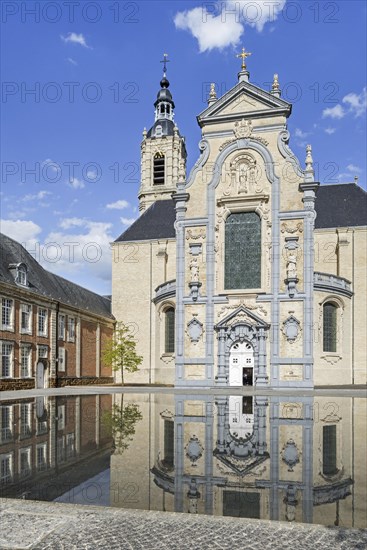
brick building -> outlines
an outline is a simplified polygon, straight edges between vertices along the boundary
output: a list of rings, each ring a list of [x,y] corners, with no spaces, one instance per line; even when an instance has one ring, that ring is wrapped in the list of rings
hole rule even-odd
[[[66,385],[104,383],[112,382],[111,369],[103,364],[102,353],[104,342],[112,336],[114,327],[114,319],[110,310],[110,300],[94,293],[44,269],[23,246],[7,236],[0,234],[0,298],[1,302],[0,351],[0,390],[56,387]]]
[[[108,395],[86,396],[52,396],[12,401],[0,401],[0,497],[25,498],[50,501],[68,492],[95,475],[108,469],[113,441],[110,427],[105,418],[105,414],[111,410],[112,397]],[[92,486],[90,491],[87,485],[86,490],[86,499],[96,496]],[[74,502],[71,493],[70,502]]]

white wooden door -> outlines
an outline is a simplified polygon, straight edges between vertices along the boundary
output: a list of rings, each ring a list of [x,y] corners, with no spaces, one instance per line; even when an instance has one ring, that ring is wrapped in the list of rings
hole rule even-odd
[[[229,366],[229,386],[244,386],[244,377],[248,377],[249,369],[251,369],[253,374],[254,358],[253,346],[247,342],[238,343],[233,344],[230,351]]]

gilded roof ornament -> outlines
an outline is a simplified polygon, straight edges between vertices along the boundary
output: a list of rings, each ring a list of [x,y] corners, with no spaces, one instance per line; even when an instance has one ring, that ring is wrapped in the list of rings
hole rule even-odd
[[[236,55],[237,58],[242,58],[242,61],[241,70],[246,70],[246,58],[253,54],[250,52],[246,52],[245,48],[243,47],[241,53]]]

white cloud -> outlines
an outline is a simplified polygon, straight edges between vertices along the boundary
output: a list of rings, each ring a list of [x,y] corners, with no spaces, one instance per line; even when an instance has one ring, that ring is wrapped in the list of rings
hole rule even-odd
[[[100,222],[77,218],[61,220],[60,229],[68,230],[74,228],[75,232],[56,231],[49,234],[44,241],[42,257],[42,265],[47,269],[72,280],[88,280],[88,287],[94,281],[98,280],[109,281],[111,277],[111,254],[110,243],[115,239],[110,231],[112,227],[111,223]]]
[[[48,191],[44,190],[42,190],[35,194],[31,194],[25,195],[21,200],[26,202],[29,201],[38,200],[42,200],[47,196],[52,195],[52,193]]]
[[[214,16],[206,12],[204,7],[198,7],[191,10],[177,13],[174,19],[175,27],[181,30],[188,30],[198,40],[200,52],[209,51],[215,48],[222,49],[231,45],[233,46],[237,45],[244,31],[243,26],[233,19],[226,22],[222,22],[221,15]]]
[[[88,221],[83,218],[79,218],[73,217],[75,218],[66,218],[62,220],[59,224],[60,227],[64,229],[69,229],[73,227],[78,227],[85,226],[87,222]]]
[[[260,33],[267,22],[274,22],[286,4],[286,0],[226,0],[223,11],[226,18],[231,17],[235,17],[235,15],[231,15],[231,11],[245,24],[256,28]],[[269,30],[273,32],[274,28],[273,27]]]
[[[53,160],[48,158],[41,163],[42,168],[45,167],[46,167],[51,170],[51,171],[56,172],[59,170],[59,164],[54,161]]]
[[[67,60],[69,63],[75,66],[79,65],[78,64],[73,58],[68,57]]]
[[[335,133],[336,132],[336,128],[329,127],[324,129],[325,133],[328,133],[326,134],[331,135]]]
[[[86,40],[83,34],[82,33],[78,34],[74,32],[69,32],[67,36],[60,35],[60,38],[66,43],[73,43],[78,44],[86,48],[92,49],[87,45]]]
[[[359,174],[362,172],[362,169],[356,165],[350,164],[347,166],[347,170],[352,173]]]
[[[344,117],[346,113],[342,106],[338,104],[333,107],[324,109],[322,114],[323,118],[329,117],[335,119],[340,119]]]
[[[42,231],[41,227],[32,221],[20,220],[5,220],[1,219],[0,222],[0,226],[1,232],[21,243],[26,243],[30,247],[34,246],[38,239],[37,238]]]
[[[76,177],[72,177],[74,178],[69,179],[68,183],[70,187],[71,187],[74,189],[81,189],[85,187],[85,183]]]
[[[229,46],[236,46],[239,42],[241,37],[244,32],[244,26],[247,25],[254,27],[260,32],[268,21],[274,21],[285,5],[286,0],[257,0],[256,2],[245,0],[226,0],[216,4],[212,3],[181,12],[177,13],[174,18],[174,22],[177,29],[189,31],[198,41],[200,53],[216,48],[223,49]]]
[[[341,119],[348,114],[352,114],[356,117],[361,117],[366,113],[367,107],[367,88],[364,88],[360,94],[350,93],[343,97],[342,102],[344,104],[347,106],[348,110],[346,110],[340,103],[331,108],[324,109],[322,114],[323,118],[328,117],[335,119]]]
[[[347,94],[343,99],[342,102],[348,105],[350,109],[350,111],[355,117],[359,117],[364,115],[367,109],[367,88],[364,88],[360,94],[352,93]]]
[[[113,203],[110,203],[106,205],[106,208],[110,209],[114,209],[121,210],[129,207],[131,205],[125,200],[119,200]]]
[[[136,221],[136,218],[130,218],[120,217],[121,223],[124,225],[129,226]]]
[[[295,130],[295,137],[303,139],[307,137],[310,134],[307,132],[303,132],[301,129],[297,128]]]

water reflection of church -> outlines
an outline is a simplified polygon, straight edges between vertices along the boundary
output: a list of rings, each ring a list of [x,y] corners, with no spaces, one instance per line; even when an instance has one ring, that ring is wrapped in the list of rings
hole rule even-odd
[[[136,433],[129,446],[123,453],[115,453],[111,458],[111,481],[113,487],[126,488],[129,484],[130,492],[114,492],[111,504],[122,507],[304,522],[361,527],[365,526],[366,508],[365,494],[366,482],[363,465],[365,461],[365,443],[358,434],[366,432],[366,420],[363,414],[363,401],[325,397],[299,397],[244,395],[230,396],[224,394],[216,396],[198,395],[150,396],[142,401],[140,396],[134,396],[143,416],[136,427]]]

